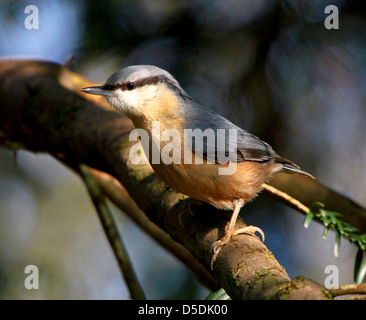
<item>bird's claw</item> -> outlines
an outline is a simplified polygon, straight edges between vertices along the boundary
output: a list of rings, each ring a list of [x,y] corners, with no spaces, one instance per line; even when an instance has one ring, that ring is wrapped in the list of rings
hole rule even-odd
[[[257,232],[261,235],[262,239],[262,243],[263,242],[265,241],[265,237],[264,232],[258,227],[252,226],[248,226],[243,228],[232,231],[226,231],[226,232],[223,238],[214,242],[212,246],[213,254],[210,265],[211,267],[212,272],[213,270],[214,262],[215,262],[220,251],[230,240],[233,236],[240,234],[256,235],[255,234],[255,232]]]
[[[263,231],[259,227],[253,226],[248,226],[234,231],[232,235],[233,236],[240,234],[256,235],[255,234],[255,232],[257,232],[261,235],[262,241],[263,243],[265,240],[265,235]]]
[[[211,270],[213,270],[213,266],[216,259],[220,251],[230,240],[232,236],[232,234],[231,232],[227,232],[222,239],[215,241],[212,246],[213,254],[213,255],[211,259]]]
[[[217,241],[212,245],[212,247],[214,254],[217,252],[219,244],[221,241],[221,240]]]

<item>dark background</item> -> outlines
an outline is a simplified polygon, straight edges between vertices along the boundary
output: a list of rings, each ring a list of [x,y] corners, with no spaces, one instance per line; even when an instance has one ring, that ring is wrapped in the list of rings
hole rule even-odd
[[[191,96],[271,144],[278,153],[298,164],[324,184],[366,206],[366,172],[365,105],[366,17],[361,1],[291,0],[200,0],[184,1],[174,0],[98,1],[31,1],[39,10],[39,30],[29,30],[24,27],[26,1],[0,1],[0,53],[1,57],[40,59],[64,63],[74,54],[75,59],[71,69],[103,84],[109,75],[126,66],[136,64],[154,64],[171,72]],[[128,294],[89,198],[79,178],[49,156],[21,151],[14,153],[0,148],[0,299],[128,299]],[[296,212],[261,196],[241,210],[246,223],[260,226],[266,234],[266,244],[292,277],[301,274],[323,284],[327,275],[323,271],[328,264],[339,267],[340,284],[351,283],[355,248],[343,240],[339,258],[333,258],[334,234],[330,233],[327,240],[321,240],[322,226],[312,222],[308,230],[303,227],[303,216]],[[203,299],[208,293],[180,263],[138,230],[123,213],[113,210],[138,275],[148,297],[152,299]],[[40,290],[24,289],[24,268],[31,263],[39,267],[40,273]],[[325,9],[330,3],[339,7],[339,30],[329,30],[324,27]]]

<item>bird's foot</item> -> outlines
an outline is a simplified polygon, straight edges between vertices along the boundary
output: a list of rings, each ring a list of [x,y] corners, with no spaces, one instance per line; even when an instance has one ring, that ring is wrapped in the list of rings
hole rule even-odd
[[[264,232],[258,227],[252,226],[249,226],[235,230],[226,230],[223,238],[213,243],[212,247],[214,252],[212,257],[211,260],[211,270],[213,270],[214,263],[216,260],[219,253],[224,246],[229,242],[232,237],[241,234],[255,235],[255,232],[257,232],[261,235],[262,239],[262,242],[264,242],[265,238]]]

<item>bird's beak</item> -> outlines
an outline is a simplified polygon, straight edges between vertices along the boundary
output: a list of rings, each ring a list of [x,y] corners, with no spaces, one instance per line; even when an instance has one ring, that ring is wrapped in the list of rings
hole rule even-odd
[[[86,87],[79,90],[85,93],[97,95],[108,96],[112,96],[113,94],[113,92],[104,88],[104,86],[94,86],[90,87]]]

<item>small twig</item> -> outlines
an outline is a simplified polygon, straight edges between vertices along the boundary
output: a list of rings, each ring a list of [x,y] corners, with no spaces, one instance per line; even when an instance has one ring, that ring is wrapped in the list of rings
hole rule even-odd
[[[296,208],[300,211],[304,212],[305,214],[309,212],[310,209],[306,206],[296,199],[292,197],[288,194],[279,190],[276,188],[272,186],[267,184],[263,184],[264,189],[265,189],[269,192],[277,197],[281,198]]]
[[[145,300],[146,298],[142,288],[139,283],[122,240],[113,217],[106,203],[106,199],[99,186],[90,172],[88,167],[82,164],[81,163],[80,168],[81,176],[86,186],[97,212],[105,233],[116,258],[121,272],[128,288],[133,299],[138,300]]]
[[[304,226],[307,228],[310,222],[314,217],[323,223],[324,227],[323,238],[325,239],[330,228],[334,230],[336,235],[336,240],[334,250],[334,254],[337,258],[340,244],[340,235],[344,236],[349,241],[359,247],[362,251],[366,252],[366,235],[360,234],[358,229],[337,217],[342,217],[343,215],[337,212],[325,210],[323,202],[313,202],[310,207],[308,207],[298,200],[286,193],[270,185],[263,184],[264,189],[268,191],[271,195],[295,209],[305,214]]]
[[[339,286],[339,288],[329,289],[327,291],[331,296],[336,297],[346,295],[355,294],[359,294],[366,295],[366,283],[361,283],[359,284],[350,284]]]

